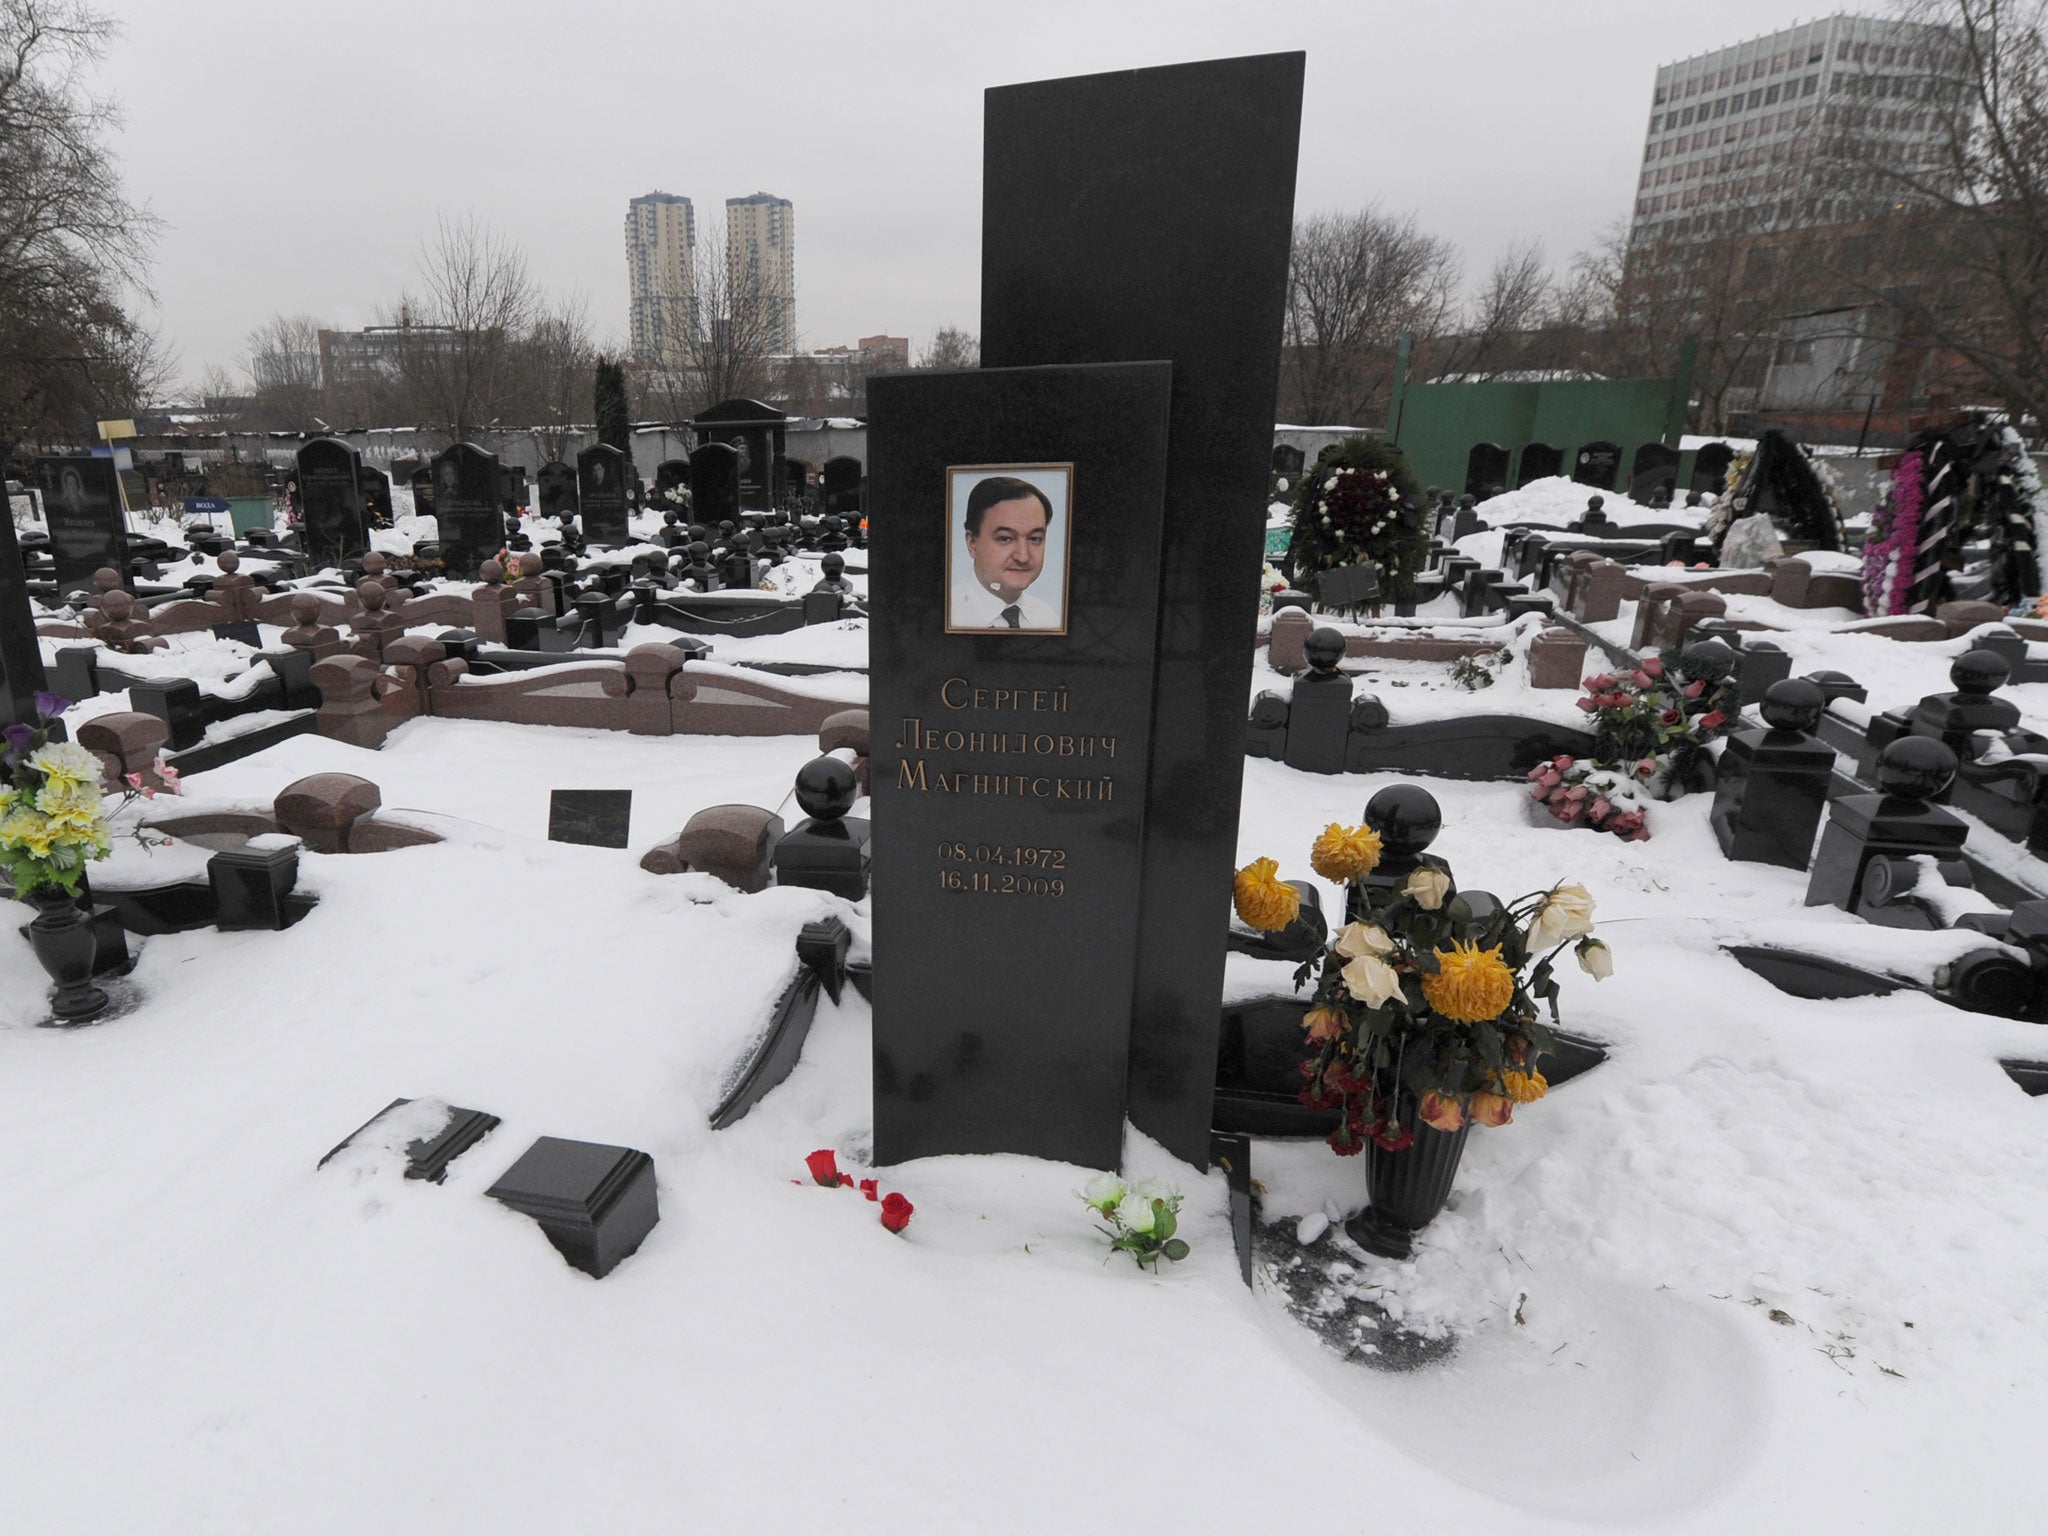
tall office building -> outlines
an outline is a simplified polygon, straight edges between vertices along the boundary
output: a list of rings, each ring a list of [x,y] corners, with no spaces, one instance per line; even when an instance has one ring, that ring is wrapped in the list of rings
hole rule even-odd
[[[1947,117],[1960,111],[1966,81],[1952,36],[1939,27],[1839,14],[1658,68],[1630,237],[1631,245],[1658,240],[1698,240],[1726,233],[1794,229],[1863,219],[1891,205],[1896,190],[1874,176],[1872,193],[1858,197],[1820,173],[1835,149],[1851,141],[1860,160],[1871,169],[1930,174],[1946,159]]]
[[[791,202],[759,191],[748,197],[726,199],[728,277],[732,296],[760,296],[769,300],[770,349],[781,354],[795,349],[794,218]]]
[[[693,205],[688,197],[657,191],[631,199],[625,227],[625,244],[629,276],[631,344],[636,360],[664,367],[680,366],[686,359],[685,338],[697,325],[694,255],[695,230]]]

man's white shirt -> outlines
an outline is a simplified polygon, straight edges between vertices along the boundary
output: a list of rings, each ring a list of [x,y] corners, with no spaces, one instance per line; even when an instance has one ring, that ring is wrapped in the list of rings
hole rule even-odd
[[[950,627],[965,629],[1006,629],[1010,627],[1002,617],[1003,610],[1010,606],[998,593],[970,584],[954,586],[949,612]],[[1037,595],[1035,584],[1020,595],[1015,605],[1019,611],[1019,630],[1056,630],[1060,628],[1060,616],[1051,605]]]

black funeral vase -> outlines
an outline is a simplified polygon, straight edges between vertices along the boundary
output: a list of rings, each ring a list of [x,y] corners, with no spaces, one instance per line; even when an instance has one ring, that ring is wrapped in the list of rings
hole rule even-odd
[[[79,907],[76,899],[60,890],[39,890],[23,898],[38,913],[28,927],[33,954],[53,981],[52,1006],[56,1021],[68,1025],[91,1022],[109,1005],[106,992],[91,984],[97,945],[91,915]]]
[[[1347,1224],[1347,1234],[1365,1250],[1387,1258],[1404,1259],[1411,1255],[1413,1236],[1441,1212],[1453,1187],[1471,1122],[1452,1132],[1441,1131],[1419,1121],[1419,1102],[1411,1094],[1399,1094],[1397,1123],[1415,1136],[1412,1145],[1392,1153],[1369,1141],[1362,1154],[1367,1166],[1369,1205]]]

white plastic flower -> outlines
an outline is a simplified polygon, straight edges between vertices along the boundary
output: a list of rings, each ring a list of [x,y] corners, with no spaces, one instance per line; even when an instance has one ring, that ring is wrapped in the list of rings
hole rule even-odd
[[[1131,1193],[1147,1201],[1164,1200],[1170,1203],[1178,1198],[1177,1193],[1168,1185],[1157,1179],[1146,1178],[1134,1181],[1130,1189]]]
[[[1398,973],[1384,961],[1369,955],[1362,955],[1349,961],[1343,968],[1341,975],[1347,989],[1356,999],[1370,1007],[1378,1007],[1391,999],[1401,996],[1402,989]]]
[[[1363,956],[1383,957],[1391,953],[1394,947],[1392,939],[1379,927],[1361,922],[1352,922],[1340,930],[1332,946],[1337,954],[1347,959]]]
[[[1124,1198],[1126,1191],[1121,1179],[1113,1173],[1103,1172],[1092,1176],[1083,1187],[1081,1194],[1084,1201],[1092,1207],[1106,1212],[1114,1208]]]
[[[100,775],[100,762],[91,752],[74,742],[50,743],[37,751],[28,761],[28,766],[55,780],[77,783],[96,782]]]
[[[1151,1202],[1133,1192],[1127,1194],[1115,1210],[1115,1221],[1126,1231],[1140,1235],[1150,1234],[1156,1224],[1157,1214]]]

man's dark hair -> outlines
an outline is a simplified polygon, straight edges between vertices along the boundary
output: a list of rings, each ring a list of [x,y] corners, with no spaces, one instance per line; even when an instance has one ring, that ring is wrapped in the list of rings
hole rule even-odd
[[[1046,493],[1031,483],[1016,477],[995,476],[981,481],[971,490],[966,507],[964,525],[969,538],[978,536],[986,511],[994,505],[1028,496],[1035,497],[1044,508],[1048,527],[1053,518],[1053,507]]]

